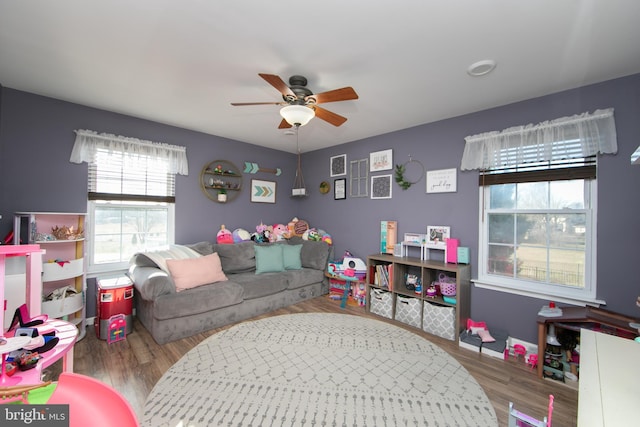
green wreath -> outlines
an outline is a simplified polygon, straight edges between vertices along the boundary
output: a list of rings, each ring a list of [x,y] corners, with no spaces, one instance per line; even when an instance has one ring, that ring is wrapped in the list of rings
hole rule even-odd
[[[399,164],[395,166],[395,181],[403,190],[407,190],[412,185],[420,181],[424,175],[424,167],[420,161],[414,160],[410,156],[408,161],[400,166]],[[414,162],[421,166],[422,171],[419,178],[413,182],[407,180],[404,176],[406,172],[406,165],[412,162]]]

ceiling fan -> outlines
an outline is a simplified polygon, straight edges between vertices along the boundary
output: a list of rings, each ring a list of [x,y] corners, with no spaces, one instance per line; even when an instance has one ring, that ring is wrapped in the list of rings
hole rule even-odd
[[[278,75],[259,73],[260,76],[282,94],[283,101],[275,102],[230,103],[234,106],[267,105],[279,105],[286,106],[280,111],[283,118],[278,128],[281,129],[305,125],[314,115],[323,120],[335,126],[340,126],[348,119],[321,107],[317,104],[358,99],[358,95],[351,86],[315,94],[306,87],[308,81],[304,76],[296,75],[290,77],[288,86]]]

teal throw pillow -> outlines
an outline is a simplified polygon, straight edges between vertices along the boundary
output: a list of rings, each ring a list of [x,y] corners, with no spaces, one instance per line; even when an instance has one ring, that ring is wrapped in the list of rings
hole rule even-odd
[[[298,270],[302,269],[301,254],[302,245],[296,245],[282,244],[283,253],[284,261],[284,268],[287,270]]]
[[[256,273],[257,274],[272,272],[280,272],[284,271],[283,245],[278,244],[266,246],[255,245]]]

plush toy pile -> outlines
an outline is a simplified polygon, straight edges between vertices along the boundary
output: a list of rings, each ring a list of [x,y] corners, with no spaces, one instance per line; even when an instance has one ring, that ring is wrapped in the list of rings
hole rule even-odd
[[[286,224],[279,223],[271,225],[266,225],[262,222],[256,226],[256,231],[250,234],[246,229],[238,228],[231,232],[223,224],[217,234],[217,243],[222,244],[229,244],[252,240],[258,243],[275,242],[282,241],[297,236],[305,240],[316,241],[323,241],[330,245],[332,244],[332,239],[330,235],[323,230],[309,227],[309,225],[306,221],[294,218]]]

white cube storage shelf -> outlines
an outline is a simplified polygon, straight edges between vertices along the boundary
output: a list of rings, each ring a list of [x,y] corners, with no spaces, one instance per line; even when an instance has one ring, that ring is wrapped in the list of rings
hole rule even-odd
[[[460,331],[463,331],[470,314],[470,284],[471,266],[417,258],[384,254],[378,254],[367,257],[367,274],[366,283],[369,297],[366,307],[368,312],[401,322],[439,337],[458,342]],[[433,297],[426,296],[426,289],[434,282],[438,282],[441,273],[455,279],[456,287],[455,303],[445,301],[441,294]],[[417,294],[414,287],[405,285],[407,275],[417,276],[423,286]],[[380,285],[389,281],[389,286]],[[378,275],[384,273],[384,278]]]

